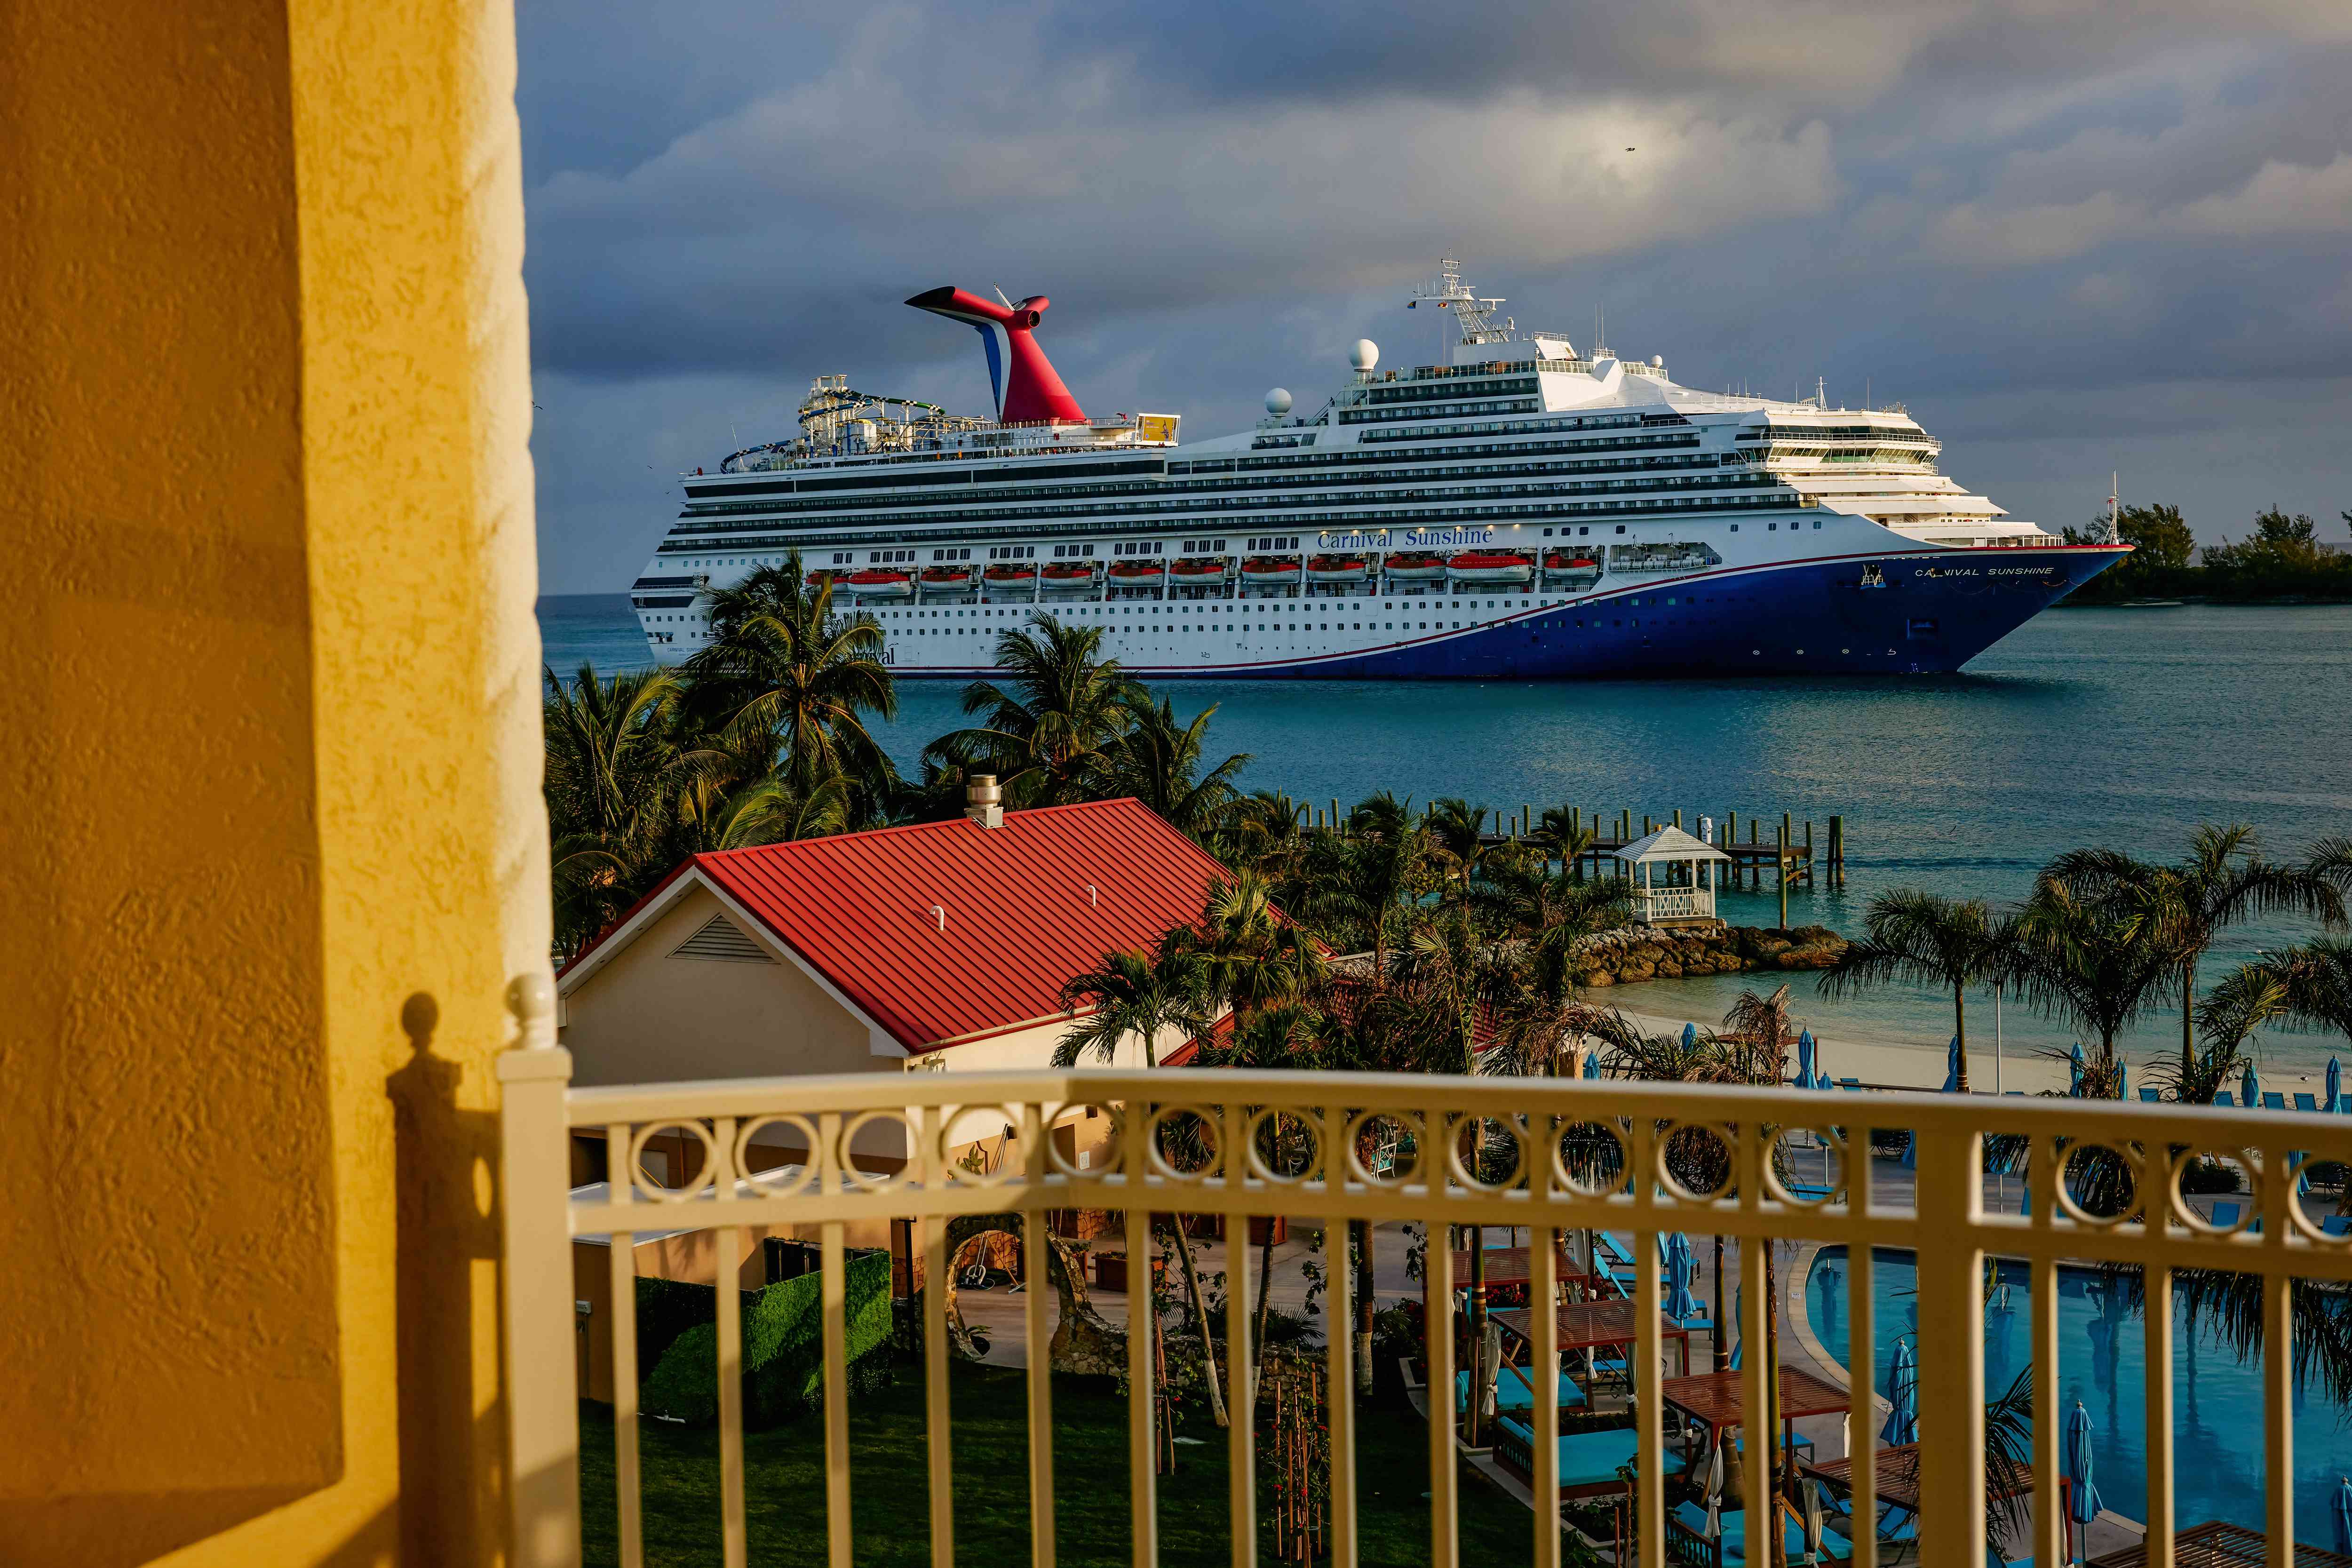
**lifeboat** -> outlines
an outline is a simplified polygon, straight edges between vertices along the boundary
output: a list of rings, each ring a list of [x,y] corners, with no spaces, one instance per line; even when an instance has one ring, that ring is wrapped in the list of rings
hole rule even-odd
[[[984,582],[991,586],[1027,586],[1036,579],[1037,568],[1034,563],[1005,563],[988,567],[984,574]]]
[[[950,590],[968,589],[973,584],[971,568],[959,565],[932,567],[921,573],[919,580],[925,589]]]
[[[1227,574],[1227,563],[1222,558],[1181,558],[1170,567],[1170,576],[1178,583],[1195,584],[1222,582]]]
[[[1443,581],[1446,574],[1446,563],[1444,558],[1433,554],[1407,552],[1389,555],[1385,564],[1385,573],[1392,579],[1410,581]]]
[[[1244,561],[1241,574],[1244,582],[1255,584],[1291,584],[1300,581],[1301,566],[1296,558],[1266,557],[1253,557]]]
[[[874,569],[851,573],[846,579],[846,584],[852,592],[863,598],[905,598],[912,594],[912,583],[909,574],[902,571]]]
[[[1535,564],[1529,556],[1514,552],[1464,552],[1454,554],[1446,563],[1447,575],[1453,582],[1483,584],[1522,584],[1532,580]]]
[[[1309,580],[1319,583],[1360,583],[1369,575],[1370,562],[1361,556],[1324,554],[1310,558],[1307,564],[1307,574]]]
[[[1603,570],[1598,559],[1555,551],[1544,557],[1543,566],[1546,576],[1587,581],[1597,579]]]
[[[845,581],[852,574],[848,571],[838,569],[819,569],[808,573],[806,578],[807,585],[812,588],[820,588],[829,584],[837,584]]]
[[[1043,586],[1048,591],[1066,591],[1091,588],[1095,580],[1093,567],[1088,564],[1054,564],[1045,566],[1042,573]]]
[[[1129,561],[1112,563],[1107,571],[1113,584],[1125,585],[1157,584],[1166,576],[1166,568],[1159,561]]]

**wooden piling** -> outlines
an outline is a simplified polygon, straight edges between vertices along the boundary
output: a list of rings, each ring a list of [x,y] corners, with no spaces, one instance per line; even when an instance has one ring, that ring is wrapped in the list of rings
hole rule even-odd
[[[1788,904],[1790,824],[1786,815],[1780,828],[1777,844],[1777,856],[1779,873],[1780,927],[1785,930],[1788,924]]]

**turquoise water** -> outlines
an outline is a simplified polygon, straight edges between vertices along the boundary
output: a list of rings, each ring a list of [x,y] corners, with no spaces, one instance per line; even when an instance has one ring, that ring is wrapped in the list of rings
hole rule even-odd
[[[1168,684],[1180,713],[1215,704],[1214,752],[1249,752],[1248,786],[1284,788],[1299,800],[1351,802],[1385,786],[1417,801],[1454,795],[1506,810],[1570,804],[1608,816],[1754,812],[1813,820],[1818,842],[1832,812],[1848,821],[1851,884],[1843,893],[1791,890],[1790,921],[1853,929],[1872,892],[1905,883],[1999,900],[2022,896],[2036,868],[2060,850],[2095,842],[2168,858],[2200,821],[2252,821],[2281,855],[2352,826],[2352,606],[2190,607],[2045,613],[1979,658],[1962,676],[1935,679],[1557,683]],[[542,601],[548,662],[568,674],[585,655],[604,669],[643,665],[646,653],[623,595]],[[1799,981],[1800,1014],[1823,1031],[1940,1045],[1949,1031],[1949,1000],[1906,991],[1830,1005]],[[910,769],[924,742],[962,721],[954,683],[906,682],[885,744]],[[1746,980],[1727,976],[1654,983],[1623,993],[1627,1006],[1706,1021],[1719,1018]],[[2344,1042],[2282,1034],[2263,1042],[2272,1088],[2293,1089]],[[2301,928],[2281,923],[2233,931],[2205,968],[2209,978],[2256,949],[2296,940]],[[2063,1048],[2071,1036],[2011,1006],[2003,1018],[2010,1049]],[[1727,895],[1724,913],[1740,923],[1776,923],[1776,893]],[[2128,1043],[2135,1061],[2178,1047],[2178,1018],[2158,1018]],[[1971,999],[1972,1041],[1990,1043],[1990,998]]]
[[[2242,1363],[2224,1344],[2190,1331],[2184,1305],[2177,1302],[2173,1344],[2175,1528],[2217,1519],[2263,1529],[2264,1425],[2259,1360]],[[2136,1520],[2146,1518],[2145,1338],[2141,1315],[2109,1300],[2090,1270],[2061,1269],[2059,1307],[2060,1389],[2064,1407],[2082,1402],[2093,1421],[2094,1480],[2109,1508]],[[2325,1546],[2336,1546],[2328,1507],[2334,1488],[2352,1459],[2352,1413],[2333,1405],[2318,1388],[2293,1400],[2297,1539]],[[1874,1388],[1885,1394],[1897,1338],[1908,1336],[1917,1352],[1915,1263],[1909,1252],[1882,1249],[1874,1252]],[[2013,1310],[1989,1310],[1984,1332],[1988,1396],[2001,1393],[2032,1362],[2027,1272],[2020,1263],[2005,1268]],[[1845,1248],[1823,1248],[1807,1279],[1805,1303],[1817,1339],[1850,1367]]]

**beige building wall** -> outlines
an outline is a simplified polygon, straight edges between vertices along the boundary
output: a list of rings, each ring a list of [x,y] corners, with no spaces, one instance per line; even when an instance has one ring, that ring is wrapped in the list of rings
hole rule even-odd
[[[575,1087],[807,1074],[902,1070],[900,1056],[876,1057],[867,1026],[788,958],[763,963],[673,956],[677,949],[724,909],[709,889],[697,886],[618,950],[563,988],[562,1043],[572,1052]],[[730,919],[748,936],[763,942],[761,933]]]

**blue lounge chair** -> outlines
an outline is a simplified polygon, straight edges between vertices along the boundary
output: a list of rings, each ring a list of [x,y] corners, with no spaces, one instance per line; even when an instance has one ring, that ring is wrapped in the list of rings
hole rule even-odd
[[[2147,1103],[2159,1103],[2161,1100],[2160,1092],[2156,1089],[2148,1087],[2141,1087],[2137,1092],[2139,1100]]]
[[[2296,1110],[2307,1113],[2317,1113],[2319,1108],[2315,1096],[2309,1092],[2296,1092],[2294,1097],[2294,1106]]]
[[[1566,1435],[1558,1439],[1560,1493],[1564,1499],[1616,1492],[1624,1484],[1619,1468],[1636,1463],[1639,1434],[1633,1426]],[[1506,1415],[1497,1421],[1494,1454],[1502,1466],[1531,1482],[1534,1469],[1533,1429],[1527,1421]]]
[[[2352,1237],[2352,1215],[2332,1215],[2322,1217],[2321,1227],[2323,1235],[2332,1237]]]
[[[1691,1555],[1724,1564],[1746,1563],[1745,1510],[1719,1512],[1719,1538],[1707,1535],[1706,1509],[1699,1504],[1686,1501],[1676,1506],[1669,1517],[1670,1532],[1685,1538],[1681,1546],[1696,1543],[1696,1552]],[[1851,1560],[1852,1549],[1849,1542],[1824,1525],[1822,1542],[1822,1560],[1841,1563]],[[1785,1519],[1787,1561],[1801,1563],[1805,1549],[1802,1521],[1792,1518]],[[1669,1552],[1670,1559],[1682,1557],[1685,1553]]]
[[[2242,1205],[2232,1202],[2217,1202],[2213,1206],[2210,1217],[2211,1224],[2219,1228],[2229,1228],[2237,1225],[2242,1213]]]
[[[2216,1093],[2212,1101],[2213,1105],[2222,1108],[2235,1108],[2234,1097],[2231,1091],[2223,1090]]]
[[[2262,1095],[2262,1109],[2284,1110],[2287,1106],[2282,1091],[2263,1091]]]
[[[1857,1079],[1849,1077],[1836,1079],[1837,1086],[1841,1090],[1860,1091],[1862,1086]]]
[[[1496,1381],[1496,1404],[1497,1415],[1532,1413],[1534,1399],[1531,1380],[1524,1368],[1506,1367],[1499,1370]],[[1586,1402],[1583,1393],[1564,1372],[1559,1378],[1559,1402],[1562,1409],[1580,1408]],[[1456,1373],[1456,1412],[1465,1410],[1470,1384],[1468,1372]]]

